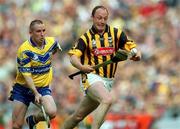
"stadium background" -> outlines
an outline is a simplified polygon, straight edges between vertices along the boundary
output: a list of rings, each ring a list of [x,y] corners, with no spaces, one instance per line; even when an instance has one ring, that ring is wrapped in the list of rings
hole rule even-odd
[[[90,15],[91,11],[94,6],[102,3],[109,8],[110,15],[109,24],[120,27],[133,39],[137,42],[139,48],[141,49],[143,58],[141,62],[136,63],[129,61],[119,64],[116,76],[116,80],[113,92],[116,96],[116,102],[110,110],[105,123],[102,128],[107,129],[180,129],[180,80],[178,80],[180,76],[180,68],[179,59],[180,51],[178,51],[180,44],[180,5],[178,0],[165,0],[163,1],[157,0],[77,0],[17,0],[0,0],[0,129],[10,129],[11,121],[11,114],[12,110],[11,105],[7,98],[15,77],[15,59],[17,47],[26,39],[29,37],[28,32],[28,28],[30,21],[36,18],[43,20],[47,27],[47,35],[52,36],[56,36],[59,40],[64,51],[60,54],[55,56],[54,67],[54,77],[52,86],[53,90],[53,95],[56,101],[58,108],[57,118],[52,121],[52,129],[58,129],[69,114],[72,113],[79,103],[82,94],[79,87],[79,77],[72,81],[66,76],[76,70],[70,65],[67,54],[67,50],[71,47],[76,39],[91,26],[91,22]],[[80,124],[80,129],[86,128],[90,128],[91,117],[88,117],[84,122]],[[29,113],[33,111],[34,106],[31,105]],[[26,124],[23,129],[27,129]]]

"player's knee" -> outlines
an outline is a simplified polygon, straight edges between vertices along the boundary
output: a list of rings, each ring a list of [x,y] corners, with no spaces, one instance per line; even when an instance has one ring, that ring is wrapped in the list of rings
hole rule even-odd
[[[48,114],[50,119],[52,119],[56,117],[57,111],[58,110],[52,110],[46,113]]]
[[[109,105],[112,105],[113,101],[113,97],[109,96],[107,97],[106,97],[102,99],[102,103]]]
[[[13,122],[12,127],[13,125],[13,129],[21,129],[23,125],[23,124],[15,122]]]
[[[55,112],[52,112],[49,114],[49,118],[52,119],[56,117],[56,113]]]
[[[83,120],[85,118],[81,115],[76,115],[74,116],[73,117],[73,118],[77,123]]]

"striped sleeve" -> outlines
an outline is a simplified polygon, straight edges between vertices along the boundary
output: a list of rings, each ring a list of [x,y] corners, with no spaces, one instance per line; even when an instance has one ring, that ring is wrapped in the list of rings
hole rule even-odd
[[[127,40],[127,37],[125,33],[123,32],[121,32],[119,39],[119,46],[118,44],[119,48],[123,49],[125,44],[126,44]]]
[[[51,48],[53,50],[49,50],[52,51],[53,55],[54,54],[58,51],[62,51],[62,49],[58,40],[56,38]]]
[[[84,53],[86,49],[86,45],[84,39],[82,38],[84,37],[80,38],[76,44],[75,43],[74,47],[69,50],[68,54],[71,55],[75,55],[79,57],[81,57],[83,53]]]
[[[129,51],[137,46],[135,42],[131,40],[129,40],[125,43],[124,48],[125,50]]]
[[[54,45],[55,43],[55,49],[57,49],[61,51],[62,51],[62,49],[60,45],[59,40],[55,39]]]
[[[17,67],[19,72],[26,75],[31,75],[31,58],[24,53],[20,47],[17,54]]]
[[[124,49],[128,51],[129,51],[133,48],[135,48],[137,46],[134,41],[128,39],[125,33],[123,31],[120,36],[119,43],[119,48]]]

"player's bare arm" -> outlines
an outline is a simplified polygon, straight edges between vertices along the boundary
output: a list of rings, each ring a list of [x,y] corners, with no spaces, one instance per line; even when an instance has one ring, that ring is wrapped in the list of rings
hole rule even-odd
[[[87,65],[82,65],[79,58],[75,55],[71,55],[70,57],[70,61],[74,67],[75,67],[81,71],[86,72],[84,73],[89,73],[95,70],[91,67],[93,66]]]
[[[41,94],[39,94],[35,86],[32,78],[30,77],[32,76],[24,75],[24,77],[27,83],[28,88],[30,88],[34,94],[35,96],[35,101],[36,103],[40,103]]]

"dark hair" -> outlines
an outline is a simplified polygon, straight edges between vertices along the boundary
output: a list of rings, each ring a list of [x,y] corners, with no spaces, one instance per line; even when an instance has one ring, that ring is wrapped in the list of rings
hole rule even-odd
[[[43,24],[43,21],[36,19],[32,21],[31,22],[29,28],[29,30],[32,30],[34,25],[37,24]]]
[[[99,5],[97,6],[95,6],[92,11],[92,16],[94,17],[95,14],[97,9],[102,8],[100,9],[105,9],[107,12],[108,14],[108,10],[105,6]]]

